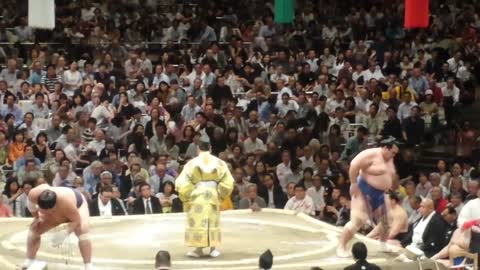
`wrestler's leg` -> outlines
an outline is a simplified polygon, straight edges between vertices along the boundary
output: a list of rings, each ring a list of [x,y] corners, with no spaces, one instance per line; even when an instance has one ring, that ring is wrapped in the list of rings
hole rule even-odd
[[[38,218],[35,218],[32,224],[31,224],[27,240],[27,258],[23,265],[24,270],[29,267],[35,261],[36,255],[40,247],[41,241],[41,235],[58,225],[49,222],[43,221]]]
[[[465,247],[465,243],[462,238],[464,237],[462,232],[461,229],[457,229],[453,234],[451,239],[447,246],[446,246],[440,251],[438,253],[431,257],[432,260],[435,260],[449,258],[449,254],[455,252],[468,250],[468,243]]]
[[[353,196],[352,200],[351,217],[350,221],[345,225],[342,233],[339,240],[339,245],[337,249],[337,257],[347,257],[350,255],[347,251],[346,247],[348,243],[353,237],[358,230],[364,225],[367,219],[366,212],[367,214],[367,209],[363,195],[361,194]]]
[[[92,247],[91,242],[89,238],[89,212],[87,204],[83,203],[79,210],[80,215],[82,220],[81,222],[81,226],[75,230],[75,233],[79,239],[79,249],[85,265],[87,270],[90,267],[92,255]]]

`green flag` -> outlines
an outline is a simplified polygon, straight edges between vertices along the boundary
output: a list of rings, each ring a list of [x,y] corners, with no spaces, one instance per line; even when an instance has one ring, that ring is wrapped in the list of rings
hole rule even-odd
[[[275,23],[292,23],[294,18],[294,11],[293,0],[275,0],[274,5],[274,19]]]

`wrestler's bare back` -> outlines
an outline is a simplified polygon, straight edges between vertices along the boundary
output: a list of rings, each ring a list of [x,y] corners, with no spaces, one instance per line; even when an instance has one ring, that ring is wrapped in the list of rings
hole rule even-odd
[[[39,195],[46,190],[54,190],[57,196],[57,201],[53,209],[46,210],[38,209],[38,215],[41,221],[45,221],[52,225],[59,225],[63,223],[70,222],[72,218],[72,216],[78,213],[75,194],[71,188],[61,187],[56,187],[54,188],[46,184],[43,184],[38,186],[31,190],[28,198],[32,204],[37,204]]]
[[[388,160],[385,160],[382,154],[382,148],[373,148],[364,150],[360,153],[352,160],[351,165],[355,165],[358,164],[360,168],[359,174],[368,184],[376,189],[381,190],[387,190],[391,188],[393,176],[394,176],[396,172],[394,163],[392,158]]]

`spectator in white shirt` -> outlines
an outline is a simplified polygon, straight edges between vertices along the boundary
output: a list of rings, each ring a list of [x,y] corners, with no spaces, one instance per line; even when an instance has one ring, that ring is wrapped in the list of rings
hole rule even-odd
[[[459,51],[457,51],[453,57],[447,60],[448,65],[449,67],[449,71],[455,74],[458,72],[459,68],[463,66],[464,64],[462,60],[461,61],[462,53]]]
[[[107,127],[109,123],[114,116],[114,114],[115,108],[111,107],[107,98],[101,98],[103,99],[99,105],[93,109],[92,114],[91,112],[91,117],[97,119],[97,127],[102,129]]]
[[[105,148],[105,134],[103,130],[100,129],[96,129],[94,135],[94,140],[88,143],[87,148],[88,149],[86,150],[93,151],[99,156],[101,151]]]
[[[291,169],[290,153],[288,150],[284,150],[281,155],[281,159],[282,161],[280,164],[276,166],[276,174],[280,185],[284,191],[285,193],[287,184],[287,180],[286,176],[293,173]]]
[[[9,59],[7,63],[7,68],[3,69],[0,73],[0,81],[4,80],[7,84],[9,89],[11,92],[16,93],[16,89],[13,88],[17,85],[17,78],[19,71],[17,68],[17,61],[14,59]]]
[[[329,125],[327,132],[328,133],[330,132],[330,128],[334,125],[338,125],[340,128],[340,130],[341,134],[345,135],[347,130],[349,127],[350,123],[348,119],[344,117],[345,111],[346,110],[342,107],[337,107],[335,110],[335,117],[331,122]]]
[[[307,62],[310,66],[310,70],[315,73],[318,69],[318,58],[316,58],[316,53],[314,49],[310,49],[307,54],[306,64]]]
[[[203,67],[203,73],[201,78],[203,82],[203,87],[208,87],[213,84],[214,84],[216,80],[216,76],[212,71],[211,73],[211,68],[209,64],[205,64]]]
[[[279,65],[276,68],[275,73],[270,76],[270,80],[272,83],[276,83],[279,79],[283,80],[285,84],[288,84],[289,77],[285,74],[283,72],[283,66]],[[279,89],[278,89],[276,90],[281,90]]]
[[[201,107],[196,104],[195,98],[193,95],[189,95],[187,99],[187,104],[184,105],[181,111],[181,115],[185,122],[189,122],[195,120],[196,116],[197,113],[202,111]]]
[[[297,184],[295,187],[295,196],[289,199],[286,204],[284,208],[286,210],[290,210],[294,211],[298,213],[303,213],[307,215],[315,215],[315,210],[314,203],[311,197],[306,194],[305,187],[301,184]]]
[[[327,79],[326,75],[322,75],[324,74],[320,75],[319,75],[314,88],[313,89],[314,92],[318,93],[319,96],[329,96],[329,86],[327,83]]]
[[[374,62],[370,62],[369,64],[369,68],[363,73],[365,82],[367,82],[371,80],[373,77],[373,79],[380,80],[385,78],[382,72],[380,67]]]
[[[278,115],[280,118],[284,118],[288,112],[292,110],[296,112],[298,111],[299,106],[297,102],[291,99],[289,94],[287,93],[283,93],[280,101],[277,102],[276,107],[278,110]]]
[[[157,64],[155,67],[155,73],[153,74],[153,78],[150,89],[152,90],[154,89],[158,89],[161,82],[165,82],[168,84],[170,83],[170,79],[169,78],[164,72],[163,66],[161,64]]]
[[[335,97],[333,98],[328,99],[327,102],[326,108],[327,112],[330,116],[334,115],[336,113],[336,109],[340,107],[344,108],[345,103],[345,99],[343,90],[339,89],[338,88],[335,92]]]
[[[322,60],[322,65],[326,66],[330,72],[332,68],[333,68],[336,60],[336,57],[330,53],[330,49],[328,47],[323,50],[323,54],[320,57],[321,62]]]
[[[262,152],[266,150],[266,147],[262,140],[257,137],[258,133],[256,127],[250,127],[249,130],[249,137],[243,142],[244,148],[244,152],[248,154],[249,153],[256,153],[260,151]]]
[[[83,82],[82,76],[80,72],[78,71],[78,67],[77,62],[73,61],[70,65],[70,69],[68,70],[63,73],[63,80],[64,92],[68,97],[72,97],[74,93],[74,91],[78,89],[82,86]]]
[[[416,102],[412,101],[412,97],[410,92],[405,92],[404,95],[404,101],[400,104],[398,109],[397,116],[398,118],[401,122],[409,117],[410,117],[411,111],[411,110],[413,107],[418,106]]]
[[[45,101],[45,96],[41,93],[37,93],[35,96],[35,102],[31,107],[30,111],[34,114],[37,119],[46,119],[49,117],[50,111]]]
[[[446,81],[446,86],[441,89],[443,97],[446,98],[451,98],[453,101],[453,105],[457,105],[459,102],[460,92],[459,88],[455,86],[453,78],[448,78],[447,83]]]
[[[315,164],[314,158],[311,147],[309,145],[305,145],[303,149],[303,156],[299,158],[302,163],[302,169],[309,168],[314,168]]]
[[[27,203],[28,195],[30,191],[33,187],[33,182],[29,181],[24,181],[21,186],[22,194],[19,195],[15,200],[15,211],[13,214],[17,217],[28,217],[32,214],[28,211],[27,207]]]
[[[314,175],[312,178],[312,182],[313,186],[307,189],[307,195],[311,197],[314,203],[315,213],[316,216],[318,216],[324,207],[325,206],[324,195],[325,190],[323,186],[322,185],[322,180],[320,175]]]

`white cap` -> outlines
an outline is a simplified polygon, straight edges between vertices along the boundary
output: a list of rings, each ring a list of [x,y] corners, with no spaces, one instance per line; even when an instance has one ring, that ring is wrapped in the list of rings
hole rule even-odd
[[[431,89],[427,89],[429,90],[426,90],[425,95],[433,95],[433,91]]]

